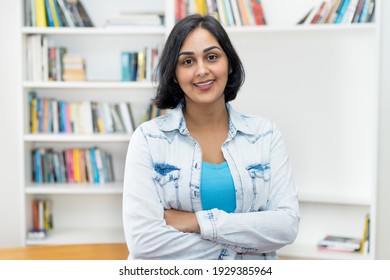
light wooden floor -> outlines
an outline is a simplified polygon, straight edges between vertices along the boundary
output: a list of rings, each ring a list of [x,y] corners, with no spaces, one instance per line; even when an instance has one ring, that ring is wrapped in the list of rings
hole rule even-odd
[[[0,249],[0,260],[126,260],[129,254],[126,243],[116,243],[114,244],[88,244],[66,245],[59,245],[51,246],[53,245],[41,246],[31,246],[12,248],[4,248]]]

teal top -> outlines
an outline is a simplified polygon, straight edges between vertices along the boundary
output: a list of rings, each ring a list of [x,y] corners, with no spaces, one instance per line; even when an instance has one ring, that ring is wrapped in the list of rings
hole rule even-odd
[[[222,210],[228,213],[234,212],[236,208],[236,196],[234,184],[232,176],[229,168],[227,162],[224,162],[220,164],[215,164],[206,162],[202,162],[201,176],[200,193],[202,205],[203,210],[209,210],[215,208]]]

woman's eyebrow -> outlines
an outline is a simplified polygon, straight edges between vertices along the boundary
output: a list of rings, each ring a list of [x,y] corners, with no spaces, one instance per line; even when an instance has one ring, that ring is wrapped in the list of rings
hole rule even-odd
[[[180,55],[177,56],[184,55],[194,55],[195,53],[191,51],[184,51],[178,54]],[[218,46],[212,46],[205,48],[203,51],[203,53],[205,53],[215,48],[220,49]]]

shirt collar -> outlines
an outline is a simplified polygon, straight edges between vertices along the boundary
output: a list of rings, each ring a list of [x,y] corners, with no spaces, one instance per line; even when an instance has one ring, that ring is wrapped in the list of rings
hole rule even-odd
[[[184,102],[180,102],[176,108],[170,110],[170,112],[163,117],[161,121],[160,126],[161,131],[167,132],[171,132],[177,129],[181,134],[185,135],[189,134],[184,118],[183,111]],[[229,115],[229,138],[233,138],[237,133],[238,131],[244,134],[252,135],[254,133],[250,129],[246,120],[245,116],[235,111],[228,102],[226,105]]]

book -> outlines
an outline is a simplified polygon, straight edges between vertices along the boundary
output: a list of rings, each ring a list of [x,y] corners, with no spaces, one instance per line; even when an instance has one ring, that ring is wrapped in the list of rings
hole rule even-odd
[[[319,241],[318,244],[319,249],[323,249],[336,250],[351,252],[356,252],[360,250],[361,243],[361,239],[350,237],[334,235],[326,235],[325,238]]]
[[[126,51],[122,51],[121,54],[121,80],[124,81],[131,81],[130,66],[131,68],[130,62],[131,64],[130,57],[130,52]]]
[[[342,0],[342,2],[337,14],[337,18],[336,16],[334,23],[336,24],[338,24],[342,23],[342,21],[344,17],[349,5],[351,0]]]
[[[252,11],[253,13],[256,25],[265,25],[266,23],[264,12],[262,4],[260,0],[251,0]]]
[[[73,0],[73,2],[76,2],[75,5],[84,27],[94,27],[94,26],[93,22],[86,9],[82,2],[79,0]]]
[[[47,27],[48,25],[47,21],[46,12],[45,0],[35,0],[35,13],[36,23],[36,27]]]
[[[342,0],[333,0],[330,10],[327,17],[326,18],[324,22],[328,24],[333,23],[337,15],[337,12],[339,8],[342,3]]]
[[[50,6],[50,0],[45,0],[45,10],[46,14],[47,24],[49,27],[55,27],[53,15],[53,12]]]
[[[134,129],[133,119],[132,117],[130,108],[126,102],[120,102],[119,105],[120,116],[123,123],[125,127],[126,133],[130,134],[133,133]]]
[[[235,23],[236,26],[242,26],[242,22],[239,10],[238,5],[236,0],[230,0],[230,2]],[[209,12],[209,14],[213,15],[213,12]]]
[[[365,216],[364,225],[363,234],[360,245],[360,253],[364,254],[369,252],[370,233],[370,214],[368,214]]]
[[[351,0],[348,6],[342,21],[342,23],[347,24],[353,23],[352,22],[359,0]]]
[[[55,0],[49,0],[49,2],[51,13],[53,18],[54,26],[57,27],[62,27],[63,25],[60,15],[59,10],[59,6],[58,8],[57,1]]]
[[[359,0],[359,1],[356,8],[352,21],[352,23],[358,23],[359,18],[362,11],[365,0]]]
[[[46,230],[39,230],[33,229],[28,231],[27,236],[28,239],[34,239],[32,240],[39,239],[43,239],[48,236],[48,231]]]
[[[75,21],[67,5],[66,0],[57,0],[57,2],[60,12],[63,16],[63,18],[64,26],[71,27],[75,27]]]
[[[367,17],[365,22],[373,22],[375,13],[375,0],[370,0],[370,1],[367,13]]]
[[[63,53],[62,64],[63,69],[62,80],[65,81],[85,81],[86,79],[85,66],[85,62],[84,58],[80,57],[80,56]]]
[[[320,6],[318,10],[311,21],[311,24],[318,24],[320,22],[321,18],[322,17],[323,17],[326,10],[326,8],[328,4],[328,2],[327,1],[323,1]]]

